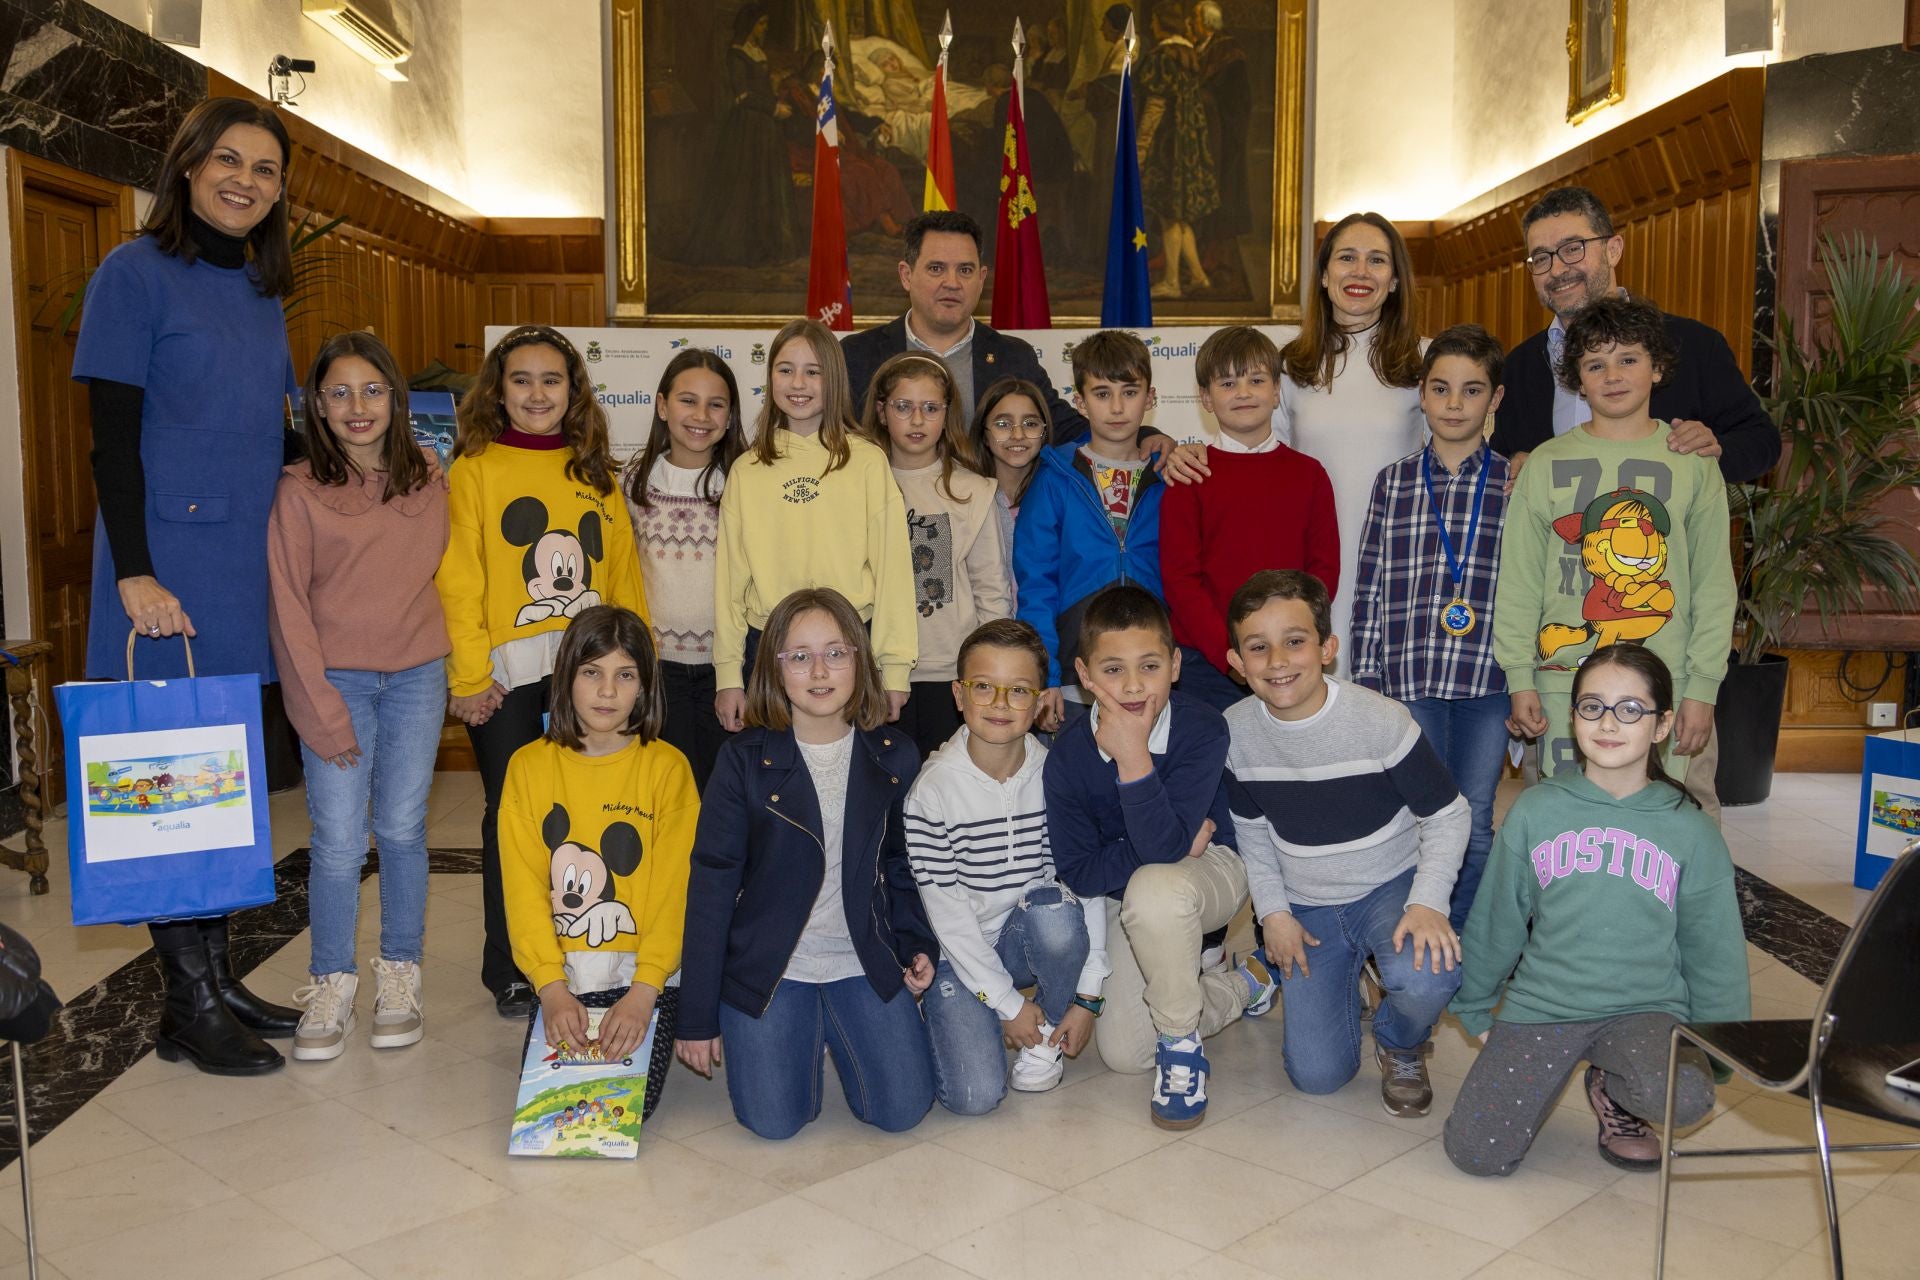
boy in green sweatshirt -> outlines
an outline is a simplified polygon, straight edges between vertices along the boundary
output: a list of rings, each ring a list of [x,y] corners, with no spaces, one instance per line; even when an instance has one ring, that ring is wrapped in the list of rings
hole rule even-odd
[[[1502,824],[1461,942],[1463,980],[1450,1008],[1483,1045],[1444,1128],[1444,1148],[1456,1167],[1475,1175],[1507,1175],[1518,1166],[1580,1061],[1589,1061],[1584,1090],[1599,1123],[1598,1150],[1610,1164],[1633,1171],[1657,1170],[1661,1145],[1652,1128],[1664,1111],[1670,1030],[1676,1021],[1741,1021],[1750,1015],[1749,975],[1731,859],[1719,829],[1660,765],[1658,749],[1675,724],[1673,678],[1649,648],[1616,644],[1586,661],[1573,688],[1576,741],[1584,769],[1567,769],[1522,793]],[[1712,1109],[1713,1078],[1703,1054],[1683,1049],[1675,1089],[1675,1122],[1694,1124]]]
[[[1593,419],[1535,449],[1516,483],[1507,512],[1493,618],[1494,655],[1506,674],[1511,701],[1511,729],[1541,741],[1540,772],[1545,777],[1568,769],[1573,756],[1568,693],[1581,662],[1608,645],[1637,642],[1657,654],[1676,677],[1680,698],[1671,748],[1688,759],[1687,789],[1717,818],[1713,778],[1718,746],[1712,742],[1714,707],[1730,651],[1736,592],[1730,552],[1728,500],[1717,464],[1707,453],[1674,454],[1665,446],[1670,427],[1647,412],[1653,386],[1669,374],[1675,354],[1657,308],[1626,296],[1596,299],[1570,323],[1556,369],[1561,382],[1587,399]]]

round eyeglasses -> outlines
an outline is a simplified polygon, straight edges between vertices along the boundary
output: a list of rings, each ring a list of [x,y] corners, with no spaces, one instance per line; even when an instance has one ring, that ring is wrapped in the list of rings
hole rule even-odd
[[[1010,415],[997,415],[988,421],[989,430],[995,435],[1009,438],[1014,436],[1037,437],[1045,434],[1045,424],[1038,416],[1025,416],[1017,418]]]
[[[936,419],[944,416],[947,406],[945,402],[931,401],[917,402],[903,398],[887,401],[888,406],[895,415],[903,419],[911,419],[918,413],[924,414],[927,419]]]
[[[337,404],[342,404],[357,396],[363,403],[376,404],[382,401],[392,389],[390,385],[382,383],[369,383],[358,388],[347,384],[335,384],[321,387],[317,390],[329,400]]]
[[[1579,718],[1595,723],[1610,712],[1618,724],[1625,726],[1633,725],[1646,716],[1658,714],[1657,710],[1648,706],[1636,699],[1623,699],[1609,705],[1596,696],[1587,696],[1577,700],[1574,709]]]
[[[1009,710],[1022,711],[1033,705],[1038,694],[1035,689],[1023,685],[1001,686],[981,679],[964,683],[972,705],[984,707],[993,705],[1003,695]]]
[[[853,661],[858,650],[842,645],[832,645],[820,650],[794,649],[779,651],[776,656],[788,671],[795,674],[804,674],[811,671],[817,656],[829,671],[844,671]]]

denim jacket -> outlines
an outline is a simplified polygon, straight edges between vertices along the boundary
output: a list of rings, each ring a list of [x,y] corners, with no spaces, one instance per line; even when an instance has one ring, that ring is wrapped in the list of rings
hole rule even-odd
[[[764,1012],[804,930],[825,871],[821,813],[811,776],[792,732],[748,727],[722,746],[705,792],[692,855],[677,1038],[697,1041],[719,1036],[719,1001],[757,1018]],[[921,762],[908,736],[886,724],[876,730],[858,730],[851,757],[843,841],[843,906],[854,946],[875,993],[889,1001],[904,989],[903,971],[920,952],[937,964],[940,953],[910,872],[901,809]]]

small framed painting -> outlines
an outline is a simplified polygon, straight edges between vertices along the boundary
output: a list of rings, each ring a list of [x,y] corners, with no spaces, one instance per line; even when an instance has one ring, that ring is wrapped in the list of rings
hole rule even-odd
[[[1577,122],[1625,97],[1627,0],[1570,0],[1570,19],[1567,38],[1569,61],[1569,95],[1566,117],[1569,123]]]

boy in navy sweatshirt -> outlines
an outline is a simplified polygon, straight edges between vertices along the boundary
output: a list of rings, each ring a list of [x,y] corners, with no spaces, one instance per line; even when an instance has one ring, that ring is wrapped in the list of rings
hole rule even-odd
[[[1044,789],[1055,864],[1061,881],[1082,898],[1107,897],[1109,959],[1113,969],[1094,1039],[1108,1068],[1122,1072],[1154,1071],[1150,1118],[1161,1128],[1185,1129],[1204,1119],[1208,1068],[1203,1039],[1244,1015],[1269,1008],[1274,987],[1265,970],[1200,969],[1202,936],[1229,923],[1247,898],[1247,879],[1236,846],[1222,779],[1229,739],[1224,719],[1201,701],[1171,691],[1181,666],[1165,607],[1143,587],[1119,584],[1094,595],[1084,613],[1076,672],[1096,705],[1062,731],[1044,769]]]

